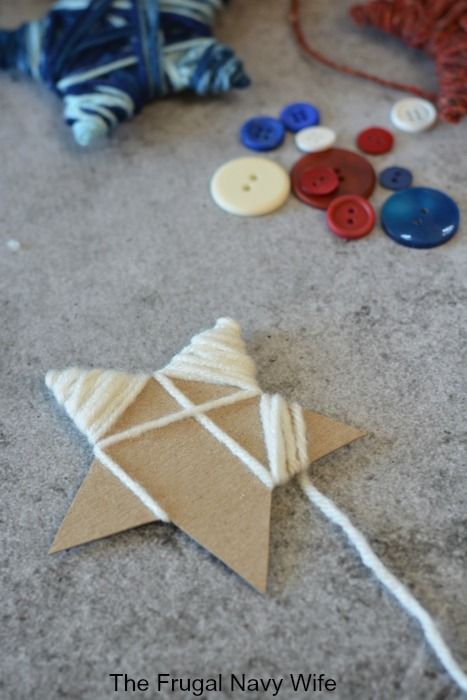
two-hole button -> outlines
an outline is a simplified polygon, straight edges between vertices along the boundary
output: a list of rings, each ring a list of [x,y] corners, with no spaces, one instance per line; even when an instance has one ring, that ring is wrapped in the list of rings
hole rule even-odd
[[[257,216],[273,212],[285,203],[290,193],[290,179],[288,173],[277,163],[262,157],[244,157],[232,160],[224,164],[217,170],[212,178],[210,187],[212,197],[219,207],[230,213],[242,216]]]
[[[364,198],[356,195],[349,194],[338,197],[332,201],[327,210],[326,217],[328,226],[333,233],[342,238],[349,240],[357,239],[367,235],[373,230],[376,217],[374,209],[370,202]]]
[[[371,155],[381,155],[388,152],[392,149],[394,141],[393,135],[387,130],[381,127],[370,127],[360,133],[357,138],[357,146],[364,152]]]
[[[406,168],[395,166],[391,166],[382,171],[379,176],[379,184],[387,189],[393,190],[395,191],[405,189],[411,186],[413,178],[412,173]]]
[[[455,202],[443,192],[429,188],[419,187],[405,189],[391,196],[384,204],[381,215],[381,222],[384,230],[393,240],[404,245],[416,248],[429,248],[441,245],[454,236],[458,229],[460,220],[459,210]]]

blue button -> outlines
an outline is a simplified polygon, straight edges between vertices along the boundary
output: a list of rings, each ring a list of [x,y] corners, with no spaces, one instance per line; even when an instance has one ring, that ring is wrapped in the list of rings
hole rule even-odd
[[[381,172],[379,176],[379,184],[387,189],[394,190],[400,190],[405,189],[411,186],[413,178],[412,174],[408,169],[395,166],[393,167],[388,167]]]
[[[415,248],[429,248],[441,245],[453,237],[459,227],[460,217],[459,208],[451,198],[442,192],[434,189],[417,187],[403,190],[389,197],[383,207],[381,217],[382,226],[387,234],[398,243]]]
[[[294,133],[295,133],[307,127],[315,126],[320,123],[320,112],[316,107],[308,103],[293,103],[286,106],[281,113],[280,118],[286,129]]]
[[[240,132],[240,138],[243,144],[248,148],[257,151],[267,151],[275,149],[282,144],[285,136],[285,130],[283,124],[278,120],[272,117],[266,116],[259,116],[251,119],[244,123]]]

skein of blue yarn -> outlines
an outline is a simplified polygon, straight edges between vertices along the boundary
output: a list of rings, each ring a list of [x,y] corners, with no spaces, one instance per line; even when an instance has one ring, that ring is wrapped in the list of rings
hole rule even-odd
[[[61,97],[64,103],[64,118],[71,128],[78,144],[88,146],[105,136],[117,125],[140,111],[146,103],[156,98],[190,89],[199,95],[218,95],[235,88],[245,88],[250,83],[241,63],[232,50],[216,41],[212,33],[215,12],[224,6],[226,0],[58,0],[44,18],[21,25],[16,31],[0,31],[0,69],[15,69],[47,85]]]

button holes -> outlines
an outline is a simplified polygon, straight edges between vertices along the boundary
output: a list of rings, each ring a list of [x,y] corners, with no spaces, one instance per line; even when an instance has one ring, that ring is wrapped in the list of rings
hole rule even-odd
[[[348,220],[347,218],[347,224],[352,225],[355,223],[353,218],[349,218]]]
[[[423,215],[425,215],[429,213],[427,209],[425,208],[421,208],[420,211]]]
[[[414,219],[412,222],[413,225],[421,225],[423,224],[423,220],[421,219]]]
[[[256,181],[258,178],[255,174],[251,174],[249,177],[250,180],[252,181]]]
[[[248,191],[252,190],[251,189],[250,185],[247,184],[243,186],[242,189],[247,192]]]
[[[349,214],[353,214],[355,213],[355,209],[353,208],[349,208],[348,211]]]

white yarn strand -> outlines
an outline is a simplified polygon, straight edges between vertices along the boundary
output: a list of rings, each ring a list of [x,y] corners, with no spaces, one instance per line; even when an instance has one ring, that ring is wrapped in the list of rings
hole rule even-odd
[[[261,394],[255,375],[255,365],[246,352],[238,324],[230,319],[220,319],[214,328],[198,335],[161,371],[153,375],[163,388],[181,406],[180,410],[102,439],[116,420],[141,392],[150,377],[142,375],[127,375],[118,372],[99,370],[86,371],[72,368],[63,372],[48,372],[46,384],[94,446],[95,457],[159,519],[169,523],[169,516],[143,487],[126,473],[104,450],[124,440],[131,440],[150,430],[160,429],[172,423],[190,418],[195,419],[220,443],[242,462],[245,467],[270,490],[299,473],[302,488],[310,501],[331,522],[340,528],[357,551],[363,563],[409,614],[419,622],[426,640],[449,675],[463,691],[467,692],[467,675],[458,665],[436,627],[433,619],[398,578],[390,572],[374,552],[364,536],[332,501],[314,487],[305,471],[309,463],[306,425],[302,408],[297,403],[289,404],[279,395]],[[259,410],[268,462],[269,470],[205,414],[218,408],[238,403],[261,395]],[[196,405],[172,382],[170,378],[200,381],[240,388],[238,392]]]
[[[270,490],[274,489],[274,482],[272,477],[268,470],[246,450],[205,415],[202,412],[194,410],[193,416],[204,428],[233,454]],[[162,371],[155,374],[156,378],[167,392],[182,406],[186,409],[195,409],[197,408],[171,381]]]
[[[97,445],[94,447],[94,454],[97,460],[105,467],[129,490],[152,512],[155,517],[165,522],[170,522],[170,518],[160,506],[144,488],[127,474],[116,462]]]
[[[193,405],[180,411],[167,415],[157,419],[140,424],[119,433],[113,434],[107,438],[102,439],[99,443],[100,448],[105,448],[127,439],[133,439],[149,431],[165,427],[175,422],[181,421],[191,417],[195,417],[202,413],[250,399],[256,396],[258,392],[248,391],[242,391],[199,405]]]
[[[176,378],[199,381],[217,384],[234,386],[248,390],[259,390],[256,378],[256,365],[247,353],[246,348],[241,336],[239,325],[234,320],[223,318],[218,320],[214,328],[203,332],[193,337],[189,345],[176,355],[163,370],[164,375]]]
[[[357,551],[363,564],[373,573],[378,580],[396,599],[402,607],[419,622],[427,642],[448,674],[463,691],[467,692],[467,675],[457,663],[438,630],[433,619],[398,578],[390,572],[374,552],[363,534],[355,527],[347,516],[328,498],[314,487],[307,474],[303,473],[299,476],[302,488],[312,504],[316,506],[326,518],[340,528]]]

